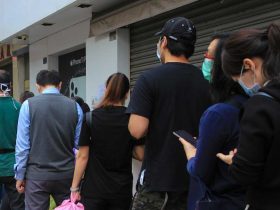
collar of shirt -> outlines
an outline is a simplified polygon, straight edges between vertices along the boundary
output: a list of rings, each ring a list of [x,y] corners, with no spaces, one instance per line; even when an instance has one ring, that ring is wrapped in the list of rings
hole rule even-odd
[[[42,90],[42,94],[60,94],[60,92],[57,88],[53,87],[49,87],[51,88],[48,88],[43,91]]]

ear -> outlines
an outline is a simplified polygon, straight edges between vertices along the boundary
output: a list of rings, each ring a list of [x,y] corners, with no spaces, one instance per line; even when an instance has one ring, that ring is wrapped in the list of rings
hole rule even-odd
[[[256,65],[255,62],[251,59],[249,58],[245,58],[243,61],[243,63],[244,69],[253,71],[253,73],[256,69]]]
[[[127,100],[129,96],[130,92],[131,91],[128,91],[125,96],[125,100]]]
[[[61,90],[62,84],[62,82],[60,82],[57,88],[60,90]]]
[[[41,93],[41,86],[36,83],[36,88],[39,93]]]
[[[161,45],[164,49],[167,45],[168,40],[167,40],[166,36],[163,36],[163,37],[160,44],[160,47]]]

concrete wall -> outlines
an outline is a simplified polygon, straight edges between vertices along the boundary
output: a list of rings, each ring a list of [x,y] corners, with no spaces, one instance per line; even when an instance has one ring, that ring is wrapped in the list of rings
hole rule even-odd
[[[35,93],[38,93],[35,86],[36,80],[36,76],[39,71],[43,69],[49,69],[58,70],[58,61],[57,56],[64,52],[70,52],[72,48],[73,50],[79,46],[84,45],[89,34],[90,19],[81,23],[68,28],[65,30],[59,32],[32,44],[29,49],[30,61],[30,90]],[[45,64],[43,64],[43,58],[47,58],[48,62]]]
[[[87,39],[86,46],[86,61],[87,59],[86,68],[86,76],[87,74],[86,83],[86,89],[87,94],[86,99],[87,103],[91,105],[93,100],[97,104],[101,96],[101,90],[105,83],[108,77],[112,74],[116,72],[121,72],[125,74],[129,77],[129,39],[129,33],[128,29],[118,29],[114,34],[114,32],[101,35],[97,37],[92,37]]]
[[[13,57],[13,97],[17,100],[19,100],[21,94],[24,90],[24,81],[25,77],[24,73],[25,69],[25,61],[23,56],[19,56],[21,57]]]
[[[46,17],[60,10],[76,1],[74,0],[33,0],[1,0],[0,12],[1,16],[0,21],[1,28],[0,33],[0,41],[20,31],[25,28]]]

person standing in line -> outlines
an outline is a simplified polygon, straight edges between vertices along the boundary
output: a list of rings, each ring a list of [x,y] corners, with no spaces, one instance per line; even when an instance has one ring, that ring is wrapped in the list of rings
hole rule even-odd
[[[133,139],[128,130],[128,125],[129,115],[126,114],[126,108],[124,105],[129,93],[129,80],[123,73],[115,73],[109,77],[106,83],[106,88],[105,95],[100,103],[90,114],[92,119],[87,122],[86,117],[83,124],[79,144],[80,148],[76,163],[74,176],[71,189],[73,198],[79,197],[80,184],[82,177],[85,171],[84,180],[81,189],[82,202],[85,206],[85,210],[128,210],[130,206],[132,198],[132,185],[133,181],[132,172],[132,157],[142,161],[144,154],[144,147],[142,142],[137,142]]]
[[[189,184],[189,177],[185,170],[187,160],[183,149],[173,133],[173,131],[184,129],[189,131],[194,135],[198,135],[198,130],[199,120],[202,114],[210,104],[209,84],[203,77],[202,72],[196,67],[190,64],[190,58],[194,52],[196,37],[196,31],[195,27],[191,21],[183,17],[176,17],[167,21],[161,31],[156,34],[159,38],[157,45],[157,55],[163,65],[159,66],[147,71],[140,76],[133,90],[129,106],[127,112],[131,114],[129,122],[129,130],[132,136],[138,139],[146,136],[144,161],[140,178],[140,186],[134,198],[132,206],[132,210],[185,210],[187,205],[187,200]]]
[[[17,192],[16,187],[16,181],[14,178],[14,172],[13,168],[15,161],[15,150],[17,129],[18,117],[19,116],[20,104],[11,97],[9,93],[11,84],[10,74],[4,70],[0,70],[0,126],[0,185],[3,185],[5,192],[4,196],[7,196],[11,210],[24,210],[24,195]],[[2,200],[0,209],[4,210],[6,204],[6,199]]]
[[[21,104],[26,100],[29,98],[34,97],[34,93],[29,91],[25,91],[21,94],[20,99],[21,100],[19,100]]]
[[[222,60],[223,70],[236,81],[238,82],[250,98],[244,107],[241,118],[240,127],[239,143],[236,150],[231,151],[227,156],[223,152],[216,155],[225,162],[230,165],[229,169],[232,176],[238,183],[248,187],[246,201],[248,205],[246,209],[253,210],[280,210],[280,169],[279,165],[280,157],[279,153],[280,147],[280,72],[280,25],[272,24],[265,31],[254,29],[244,29],[232,34],[225,44],[222,55]]]
[[[213,36],[212,37],[206,52],[204,55],[204,60],[201,67],[204,78],[210,82],[211,82],[211,72],[214,65],[215,56],[217,47],[219,43],[219,41],[228,37],[228,33],[218,33]]]
[[[192,183],[190,189],[190,194],[188,202],[188,210],[196,210],[197,202],[207,198],[205,196],[218,203],[215,210],[245,210],[245,195],[246,189],[234,181],[228,172],[228,167],[215,156],[219,152],[228,152],[236,147],[238,142],[239,126],[239,116],[240,110],[248,98],[238,83],[229,78],[223,71],[221,61],[222,48],[227,38],[225,34],[222,34],[221,38],[217,39],[214,57],[215,57],[210,80],[211,94],[215,104],[208,108],[204,113],[200,121],[199,131],[199,135],[197,139],[197,146],[195,147],[184,139],[179,139],[184,147],[187,158],[188,158],[187,169],[192,178]]]
[[[48,210],[49,206],[50,194],[58,205],[71,194],[69,192],[74,171],[74,155],[73,148],[77,147],[82,123],[83,115],[81,108],[76,102],[60,94],[61,82],[58,71],[41,70],[37,75],[36,82],[37,89],[40,95],[30,98],[23,103],[20,112],[18,124],[18,130],[16,144],[16,153],[15,176],[17,180],[16,186],[19,193],[25,192],[25,198],[26,210]]]
[[[73,97],[71,99],[77,102],[80,106],[83,111],[84,114],[90,111],[90,109],[87,103],[85,103],[83,99],[81,97],[77,96]]]

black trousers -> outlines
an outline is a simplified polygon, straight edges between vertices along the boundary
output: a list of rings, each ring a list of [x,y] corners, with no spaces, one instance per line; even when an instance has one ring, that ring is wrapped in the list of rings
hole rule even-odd
[[[131,197],[118,199],[97,199],[82,197],[82,202],[85,208],[85,210],[129,210],[132,199]]]
[[[6,194],[7,198],[9,202],[9,208],[12,210],[23,210],[25,209],[24,200],[24,194],[19,194],[16,189],[16,180],[11,176],[7,177],[0,177],[0,184],[3,184]],[[4,205],[5,204],[1,205],[0,210],[7,210],[7,205],[8,204]],[[5,202],[5,201],[6,200],[2,201]]]

